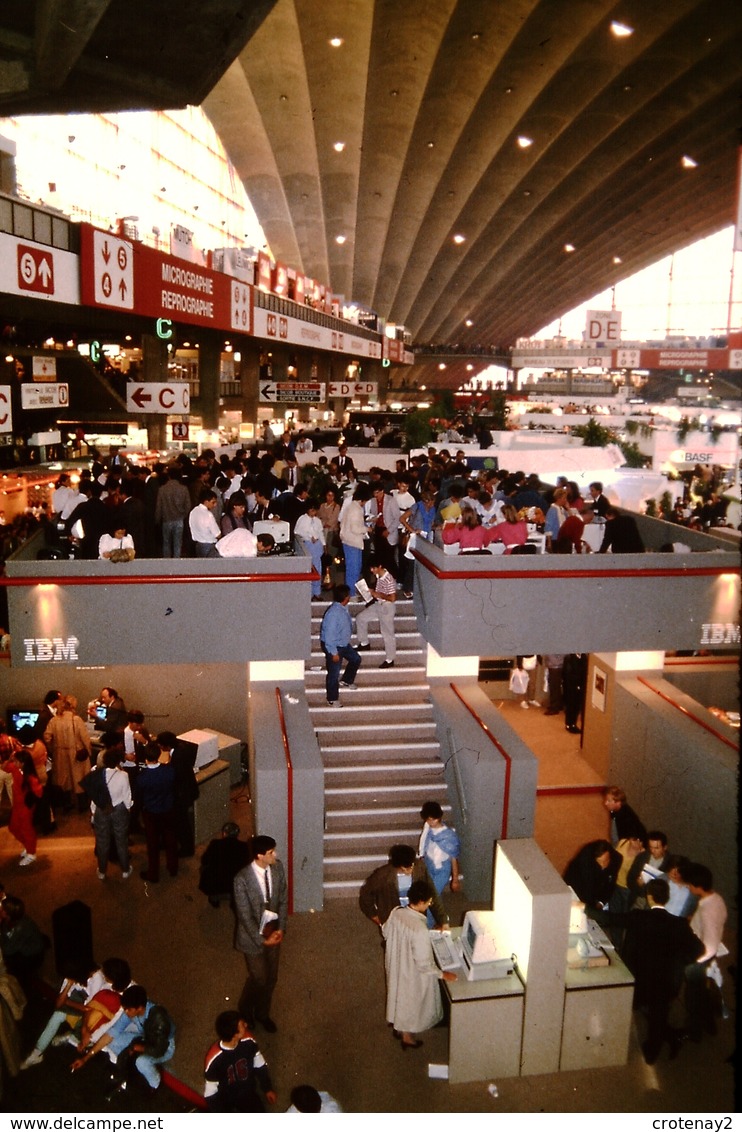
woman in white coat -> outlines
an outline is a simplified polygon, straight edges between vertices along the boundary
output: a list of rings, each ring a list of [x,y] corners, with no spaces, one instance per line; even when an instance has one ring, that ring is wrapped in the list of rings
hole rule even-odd
[[[426,913],[431,901],[429,886],[424,882],[415,881],[409,888],[409,905],[394,908],[381,929],[386,942],[385,961],[387,984],[386,1018],[392,1026],[394,1037],[400,1040],[403,1050],[420,1047],[423,1043],[415,1038],[415,1034],[434,1026],[444,1017],[438,980],[456,981],[455,972],[442,972],[436,965],[427,926]]]

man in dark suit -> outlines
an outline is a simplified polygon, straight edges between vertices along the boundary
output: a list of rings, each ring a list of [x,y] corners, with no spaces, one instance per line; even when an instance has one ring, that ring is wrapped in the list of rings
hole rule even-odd
[[[195,852],[195,835],[192,808],[199,795],[199,787],[194,774],[197,746],[193,743],[179,739],[172,731],[163,731],[157,735],[157,742],[165,758],[172,766],[175,774],[174,785],[174,818],[179,858],[192,857]]]
[[[645,548],[635,520],[631,515],[618,512],[615,508],[609,507],[605,515],[605,530],[599,553],[605,554],[610,548],[614,554],[621,553],[644,553]]]
[[[649,909],[631,911],[625,918],[626,930],[622,956],[635,978],[634,1007],[646,1010],[648,1021],[647,1039],[641,1046],[646,1063],[651,1065],[655,1062],[665,1041],[669,1043],[671,1059],[676,1056],[680,1046],[680,1034],[669,1027],[668,1017],[670,1006],[679,991],[684,967],[695,960],[703,949],[703,944],[693,932],[687,920],[670,914],[665,908],[669,898],[669,886],[667,881],[657,877],[646,884],[645,891]]]
[[[270,1016],[272,996],[277,980],[281,943],[286,929],[288,908],[288,892],[284,869],[276,857],[276,841],[269,836],[255,836],[252,841],[252,862],[235,876],[233,893],[237,919],[235,947],[244,954],[248,975],[239,1002],[239,1009],[251,1027],[257,1022],[269,1033],[276,1033],[277,1026]]]

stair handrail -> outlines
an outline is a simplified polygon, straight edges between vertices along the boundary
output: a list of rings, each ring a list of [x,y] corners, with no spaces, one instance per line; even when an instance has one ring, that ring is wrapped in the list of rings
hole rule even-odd
[[[281,732],[287,771],[287,868],[288,894],[288,913],[293,915],[293,898],[294,894],[293,873],[293,841],[294,807],[293,769],[290,746],[282,700],[281,689],[277,685],[275,692],[279,722]]]

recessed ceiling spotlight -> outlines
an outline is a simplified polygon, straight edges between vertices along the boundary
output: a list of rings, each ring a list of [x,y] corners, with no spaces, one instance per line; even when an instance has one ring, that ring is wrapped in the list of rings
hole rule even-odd
[[[681,162],[682,167],[688,169],[696,168],[698,164],[696,160],[691,157],[687,155],[683,155]]]
[[[466,368],[467,372],[471,372],[474,368],[473,365],[470,363],[466,365]]]
[[[470,327],[473,325],[473,321],[470,319],[466,319],[464,324],[468,327]]]
[[[574,245],[570,243],[566,243],[564,246],[564,251],[568,253],[572,253],[576,250]]]
[[[427,147],[429,148],[433,148],[435,144],[432,140],[427,143]]]
[[[343,245],[346,241],[346,236],[341,234],[342,235],[337,235],[335,238],[335,242],[340,245]]]
[[[447,368],[445,363],[442,362],[438,364],[438,368],[441,372]]]
[[[399,93],[398,89],[395,88],[390,91],[390,96],[395,97],[397,97]]]
[[[465,241],[466,237],[459,233],[458,233],[453,236],[453,242],[456,244],[461,244]]]
[[[341,141],[337,141],[339,142],[334,143],[333,147],[335,151],[339,153],[343,152],[345,147],[345,143]]]
[[[526,197],[530,197],[531,193],[531,190],[523,190],[522,196]]]
[[[476,31],[478,32],[473,32],[471,35],[471,39],[475,41],[480,39],[481,37],[481,32]]]
[[[513,93],[513,87],[507,86],[509,87],[504,88],[504,93],[509,95],[509,94]]]
[[[619,21],[612,21],[610,25],[611,33],[617,38],[625,38],[631,36],[634,32],[634,28],[626,24]]]
[[[623,262],[621,257],[619,256],[613,256],[613,257],[612,261],[614,265],[618,265],[622,263]]]
[[[288,97],[286,94],[282,94],[279,96],[279,100],[283,102],[287,102],[288,101]]]
[[[332,38],[328,41],[331,47],[337,48],[343,45],[344,41],[342,37],[337,36]]]
[[[525,149],[529,147],[533,144],[533,139],[527,136],[523,135],[519,135],[516,140],[517,145],[521,148]]]

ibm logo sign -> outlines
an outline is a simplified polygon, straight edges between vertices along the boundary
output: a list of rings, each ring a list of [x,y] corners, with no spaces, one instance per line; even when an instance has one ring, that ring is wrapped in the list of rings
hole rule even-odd
[[[727,645],[740,645],[740,626],[734,623],[704,623],[702,626],[702,634],[700,646]]]
[[[68,637],[66,641],[60,638],[30,638],[24,639],[24,662],[59,663],[70,663],[79,661],[78,651],[79,641],[77,637]]]

